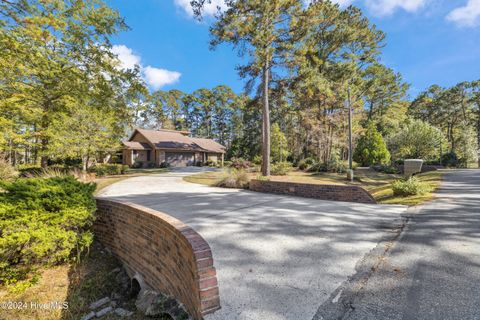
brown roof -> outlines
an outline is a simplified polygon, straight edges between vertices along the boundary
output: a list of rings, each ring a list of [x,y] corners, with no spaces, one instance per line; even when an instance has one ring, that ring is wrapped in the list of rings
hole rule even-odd
[[[211,139],[199,138],[192,138],[195,144],[199,145],[202,148],[209,151],[219,153],[225,153],[225,147],[222,145]]]
[[[126,149],[139,150],[151,150],[151,148],[149,144],[147,143],[138,142],[134,141],[127,141],[122,143],[128,148]]]
[[[185,131],[161,130],[153,130],[137,129],[132,136],[133,138],[137,132],[144,136],[156,149],[173,149],[191,151],[225,153],[225,148],[211,139],[190,138],[190,137],[186,135],[189,132]]]

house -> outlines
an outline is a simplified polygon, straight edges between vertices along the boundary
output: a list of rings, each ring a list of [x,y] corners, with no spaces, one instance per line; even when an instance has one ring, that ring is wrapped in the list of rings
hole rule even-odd
[[[219,163],[223,166],[225,147],[211,139],[197,138],[190,137],[190,132],[186,131],[162,130],[154,130],[136,129],[133,133],[128,141],[123,142],[124,147],[122,152],[123,164],[130,166],[137,166],[146,167],[154,165],[158,166],[167,164],[176,167],[203,165],[209,160]]]

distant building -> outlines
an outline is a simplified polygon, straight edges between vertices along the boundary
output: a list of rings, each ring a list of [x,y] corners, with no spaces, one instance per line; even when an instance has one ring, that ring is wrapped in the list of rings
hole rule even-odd
[[[225,147],[211,139],[197,138],[189,137],[190,132],[186,131],[162,130],[154,130],[136,129],[133,133],[128,141],[123,142],[124,147],[123,152],[123,164],[130,166],[138,166],[147,167],[152,165],[159,166],[163,164],[167,164],[174,167],[181,167],[199,165],[203,165],[209,160],[214,161],[223,165],[225,151]]]

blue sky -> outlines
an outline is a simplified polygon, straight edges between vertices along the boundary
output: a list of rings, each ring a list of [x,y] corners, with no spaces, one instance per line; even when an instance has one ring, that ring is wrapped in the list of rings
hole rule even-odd
[[[344,6],[352,3],[362,8],[367,16],[387,35],[386,44],[382,56],[383,63],[401,73],[406,81],[411,84],[410,93],[412,97],[432,84],[449,86],[461,81],[468,81],[480,79],[480,0],[335,0]],[[112,38],[115,50],[126,67],[136,63],[141,65],[145,79],[152,90],[159,89],[167,90],[175,88],[188,92],[201,88],[210,88],[220,84],[227,84],[239,93],[243,90],[244,83],[237,75],[235,67],[240,61],[236,53],[228,46],[223,46],[214,51],[210,51],[208,45],[208,21],[201,24],[192,18],[188,6],[189,0],[108,0],[110,5],[120,11],[131,29]],[[223,0],[213,0],[219,3]]]

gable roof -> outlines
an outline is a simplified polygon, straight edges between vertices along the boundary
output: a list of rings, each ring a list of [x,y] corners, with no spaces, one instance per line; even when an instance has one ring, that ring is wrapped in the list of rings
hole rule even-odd
[[[134,138],[137,133],[141,134],[155,149],[173,149],[185,151],[213,152],[218,153],[225,153],[225,147],[210,139],[191,138],[188,136],[189,132],[187,131],[159,130],[154,130],[136,129],[132,135],[129,142]]]
[[[196,144],[202,148],[206,150],[207,150],[218,153],[225,153],[225,147],[222,145],[211,139],[199,138],[191,138],[194,142]]]
[[[132,141],[127,141],[123,142],[124,146],[128,149],[137,150],[151,150],[151,148],[149,144],[147,143]]]

